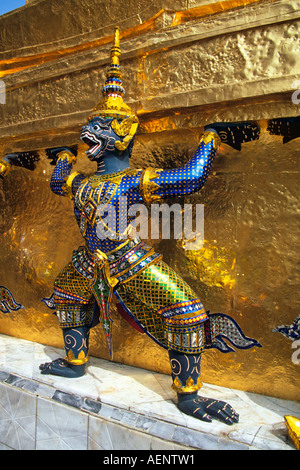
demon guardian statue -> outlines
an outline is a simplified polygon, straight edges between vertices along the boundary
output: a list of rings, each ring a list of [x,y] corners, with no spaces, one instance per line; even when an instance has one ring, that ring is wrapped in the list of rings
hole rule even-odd
[[[238,422],[238,414],[225,402],[199,396],[197,391],[201,388],[200,373],[201,352],[210,348],[217,348],[224,353],[234,350],[225,343],[224,338],[228,339],[233,346],[243,349],[260,346],[258,342],[245,336],[235,321],[225,314],[207,312],[198,296],[182,278],[163,261],[162,256],[138,237],[130,236],[134,222],[134,216],[130,216],[130,207],[135,204],[149,204],[173,197],[191,194],[200,190],[207,178],[221,141],[237,149],[241,149],[241,143],[259,139],[259,129],[256,123],[243,122],[226,124],[216,123],[206,127],[194,156],[189,162],[180,168],[166,170],[157,168],[133,169],[129,163],[138,123],[137,117],[123,100],[124,93],[119,63],[119,31],[116,27],[113,48],[102,100],[93,110],[81,132],[81,138],[88,146],[86,154],[90,161],[97,162],[97,171],[91,175],[85,175],[72,170],[76,160],[76,149],[64,147],[47,150],[55,165],[51,180],[51,189],[56,195],[69,197],[73,201],[75,217],[86,244],[73,252],[72,260],[59,274],[54,284],[53,298],[59,323],[63,333],[66,356],[40,366],[41,373],[70,377],[79,377],[83,375],[89,358],[89,333],[91,328],[101,322],[110,353],[112,348],[112,325],[110,306],[113,296],[117,303],[118,311],[141,331],[145,332],[158,344],[168,350],[172,372],[173,388],[178,394],[178,408],[185,413],[208,422],[216,418],[228,424]],[[6,175],[14,161],[23,156],[10,154],[0,161],[0,173]],[[114,207],[114,225],[110,224],[108,207]],[[127,202],[123,212],[120,208],[120,197]]]

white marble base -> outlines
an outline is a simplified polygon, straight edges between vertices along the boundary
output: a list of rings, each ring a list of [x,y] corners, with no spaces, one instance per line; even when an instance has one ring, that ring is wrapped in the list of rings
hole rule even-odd
[[[119,450],[189,450],[193,449],[224,450],[264,449],[269,450],[295,450],[288,440],[284,419],[286,413],[300,418],[300,403],[273,398],[208,384],[204,384],[200,394],[228,401],[240,415],[240,422],[230,427],[217,421],[206,423],[181,413],[176,406],[176,395],[171,388],[171,380],[169,376],[96,358],[90,358],[86,376],[75,380],[40,374],[39,364],[64,356],[61,350],[8,336],[0,335],[0,448],[14,449]]]

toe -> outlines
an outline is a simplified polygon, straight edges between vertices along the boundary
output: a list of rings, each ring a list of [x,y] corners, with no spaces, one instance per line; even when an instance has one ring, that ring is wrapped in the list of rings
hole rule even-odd
[[[207,413],[205,411],[205,413],[201,410],[199,409],[194,411],[192,416],[203,421],[208,422],[212,422],[212,417]]]

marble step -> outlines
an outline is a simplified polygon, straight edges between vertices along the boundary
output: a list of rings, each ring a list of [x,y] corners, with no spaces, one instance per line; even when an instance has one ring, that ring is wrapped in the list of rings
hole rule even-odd
[[[206,423],[182,414],[176,406],[176,395],[171,388],[171,378],[166,375],[96,358],[90,359],[86,375],[75,380],[40,374],[39,364],[62,356],[63,352],[59,349],[0,334],[0,449],[73,450],[88,450],[135,451],[139,450],[160,451],[227,450],[295,450],[288,437],[283,415],[292,415],[300,418],[300,403],[236,390],[205,383],[200,394],[227,401],[240,413],[240,422],[230,427],[217,421]]]

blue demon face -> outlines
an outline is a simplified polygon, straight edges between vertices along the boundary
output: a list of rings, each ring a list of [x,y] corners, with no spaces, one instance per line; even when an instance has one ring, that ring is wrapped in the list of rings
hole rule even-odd
[[[97,161],[101,160],[105,156],[113,155],[113,153],[117,151],[115,147],[115,142],[120,139],[111,128],[111,124],[113,119],[109,118],[94,117],[88,124],[82,127],[81,132],[81,140],[89,146],[89,148],[86,152],[86,154],[91,161]]]

